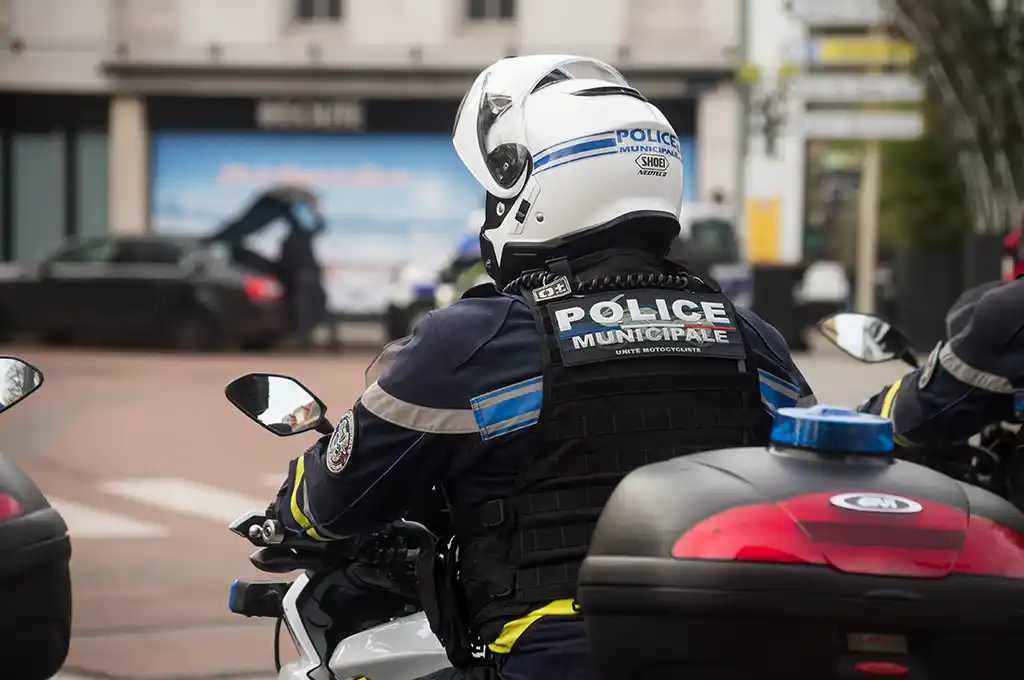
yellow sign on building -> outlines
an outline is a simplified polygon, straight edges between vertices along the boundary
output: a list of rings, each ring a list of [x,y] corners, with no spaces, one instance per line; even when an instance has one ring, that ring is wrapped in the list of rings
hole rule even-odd
[[[751,262],[755,264],[770,264],[779,262],[781,214],[781,201],[776,197],[753,196],[747,199],[746,204],[747,238],[747,248]]]
[[[809,43],[809,61],[814,65],[822,66],[904,64],[913,60],[916,55],[914,48],[906,42],[888,37],[867,35],[854,37],[815,37]]]

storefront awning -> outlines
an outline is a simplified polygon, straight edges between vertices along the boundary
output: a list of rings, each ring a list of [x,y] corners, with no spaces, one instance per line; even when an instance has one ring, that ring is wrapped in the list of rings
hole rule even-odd
[[[404,99],[417,98],[461,98],[483,66],[502,55],[461,56],[457,59],[411,49],[380,57],[347,62],[310,55],[257,59],[212,45],[199,52],[167,54],[117,50],[102,65],[103,70],[123,88],[146,94],[245,96],[384,98]],[[652,98],[670,98],[694,96],[703,88],[733,79],[736,64],[731,56],[694,52],[634,54],[621,49],[617,54],[600,56],[618,67],[636,87]]]

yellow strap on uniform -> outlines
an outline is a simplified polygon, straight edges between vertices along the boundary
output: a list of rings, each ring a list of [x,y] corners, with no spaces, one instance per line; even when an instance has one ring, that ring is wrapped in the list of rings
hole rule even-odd
[[[520,618],[505,623],[497,639],[488,646],[491,651],[497,653],[509,653],[516,642],[529,626],[544,616],[555,615],[567,616],[579,614],[573,599],[563,599],[554,601],[544,606],[532,611]]]
[[[298,503],[298,492],[304,473],[304,456],[297,458],[296,467],[295,478],[290,500],[290,509],[293,518],[305,532],[306,535],[316,540],[324,541],[329,540],[324,538],[312,527],[312,523],[303,512]]]
[[[884,398],[880,415],[883,417],[892,419],[891,413],[895,402],[895,398],[902,382],[902,378],[900,378],[891,385]]]

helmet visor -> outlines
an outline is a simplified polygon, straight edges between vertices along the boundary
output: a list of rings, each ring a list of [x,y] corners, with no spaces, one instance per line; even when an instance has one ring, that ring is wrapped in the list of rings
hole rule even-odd
[[[453,143],[462,161],[482,186],[491,194],[501,198],[510,198],[519,194],[525,184],[531,159],[524,115],[526,100],[532,92],[555,82],[574,79],[592,80],[629,88],[624,78],[612,67],[593,59],[561,55],[539,55],[499,61],[480,74],[460,105],[453,129]]]

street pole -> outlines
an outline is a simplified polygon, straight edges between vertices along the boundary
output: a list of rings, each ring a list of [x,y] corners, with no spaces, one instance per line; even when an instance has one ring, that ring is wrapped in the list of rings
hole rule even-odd
[[[879,212],[881,181],[881,142],[875,138],[866,142],[862,162],[862,170],[859,196],[858,225],[856,244],[856,270],[855,311],[865,314],[874,314],[876,305],[875,287],[879,233]],[[872,36],[885,37],[884,27],[874,26],[871,31]],[[868,72],[879,72],[879,68],[873,67]]]
[[[744,243],[749,243],[749,230],[746,211],[746,197],[747,191],[746,178],[750,141],[750,120],[751,112],[749,88],[743,87],[737,82],[740,102],[739,107],[741,113],[737,122],[739,139],[739,151],[736,171],[734,200],[737,223],[741,226]],[[740,0],[739,25],[740,44],[738,49],[741,63],[746,64],[749,60],[749,33],[748,20],[750,0]]]
[[[858,233],[856,241],[856,287],[855,310],[865,314],[874,314],[876,301],[875,286],[879,232],[879,213],[882,151],[880,140],[871,140],[866,143],[863,160],[858,212]]]

